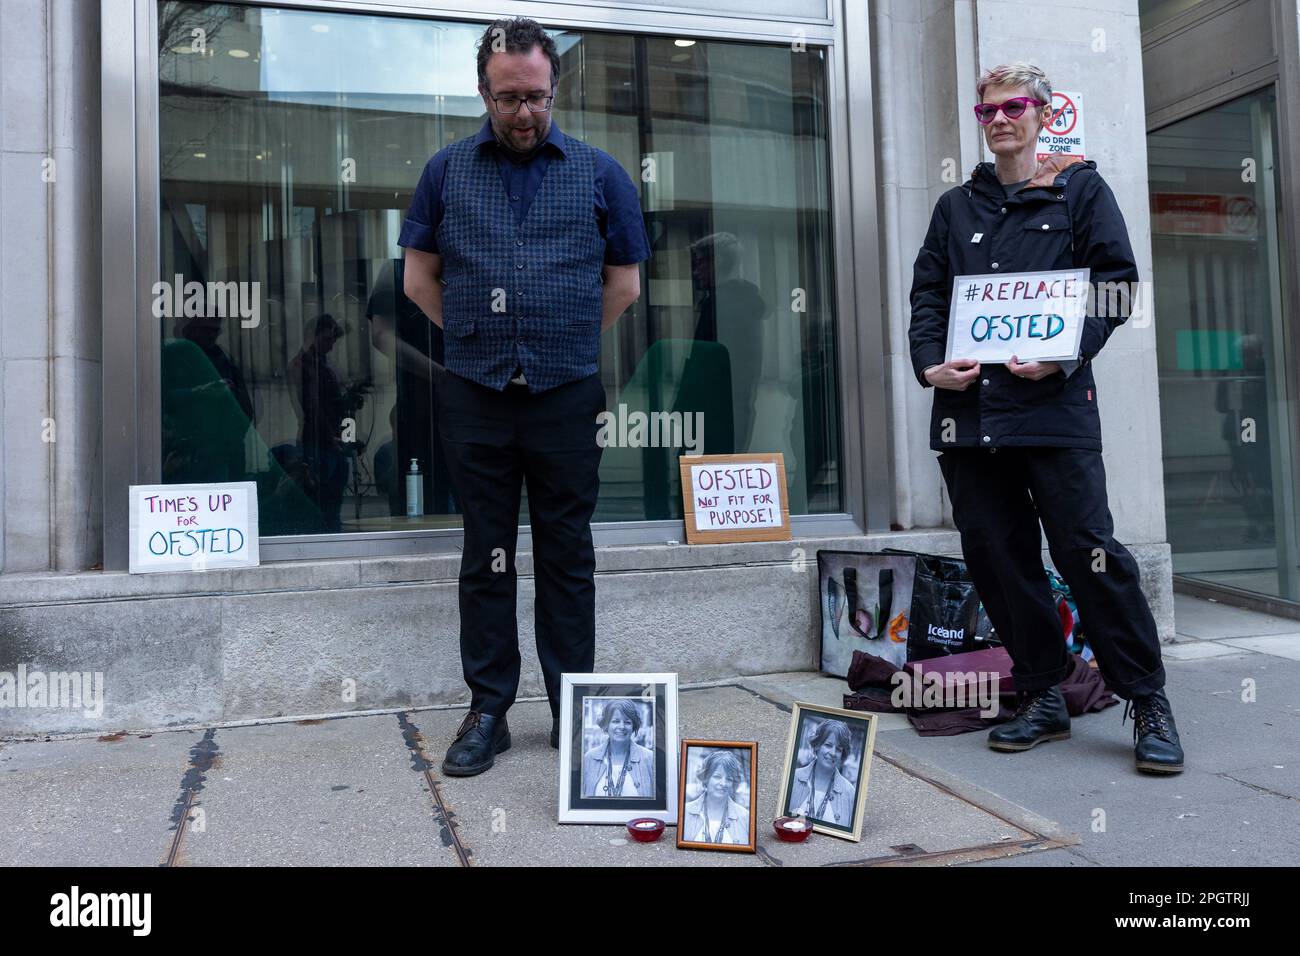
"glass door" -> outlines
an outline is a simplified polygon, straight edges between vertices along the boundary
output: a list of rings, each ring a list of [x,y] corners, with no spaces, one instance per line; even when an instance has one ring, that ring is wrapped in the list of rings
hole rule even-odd
[[[1290,374],[1280,266],[1276,95],[1272,87],[1242,96],[1148,134],[1148,148],[1167,527],[1175,574],[1289,600],[1299,600],[1294,494],[1295,454],[1291,439]]]

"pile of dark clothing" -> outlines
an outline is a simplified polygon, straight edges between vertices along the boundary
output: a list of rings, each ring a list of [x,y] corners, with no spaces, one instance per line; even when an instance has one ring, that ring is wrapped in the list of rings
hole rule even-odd
[[[903,712],[921,736],[947,736],[989,728],[1012,718],[1018,698],[1012,684],[1010,656],[1001,647],[977,652],[909,663],[903,671],[879,657],[854,650],[847,680],[852,692],[844,695],[845,709],[892,713]],[[912,671],[919,665],[922,671],[962,671],[998,675],[998,715],[983,717],[979,706],[955,707],[925,707],[910,694],[896,693],[903,681],[911,688],[916,686]],[[1059,686],[1071,717],[1102,710],[1119,702],[1107,688],[1101,675],[1078,654],[1070,653],[1070,670]],[[898,706],[899,699],[915,706]]]

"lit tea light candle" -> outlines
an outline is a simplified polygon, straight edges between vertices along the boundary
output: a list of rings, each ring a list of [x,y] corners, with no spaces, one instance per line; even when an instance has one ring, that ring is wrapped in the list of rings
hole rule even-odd
[[[638,842],[652,842],[658,840],[665,828],[664,821],[652,818],[638,818],[627,822],[626,828],[630,836]]]
[[[773,822],[774,831],[779,839],[789,842],[804,842],[812,832],[812,827],[805,819],[798,817],[782,817]]]

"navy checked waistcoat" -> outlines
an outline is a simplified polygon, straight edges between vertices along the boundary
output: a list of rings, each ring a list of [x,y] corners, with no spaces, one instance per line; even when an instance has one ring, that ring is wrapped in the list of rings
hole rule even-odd
[[[553,156],[523,223],[516,222],[490,147],[476,148],[471,137],[447,146],[445,213],[435,235],[442,259],[445,366],[450,372],[502,391],[518,365],[522,367],[529,391],[536,393],[594,374],[598,368],[603,300],[604,241],[594,217],[596,153],[592,147],[567,136],[565,157]]]

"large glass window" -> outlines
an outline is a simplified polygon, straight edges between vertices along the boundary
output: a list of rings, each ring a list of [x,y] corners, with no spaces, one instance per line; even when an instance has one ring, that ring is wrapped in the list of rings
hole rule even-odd
[[[1271,88],[1236,99],[1152,133],[1148,137],[1157,331],[1167,523],[1175,573],[1298,601],[1294,497],[1295,454],[1290,441],[1289,380],[1279,252],[1276,97]]]
[[[191,2],[163,2],[159,9],[161,281],[181,289],[161,299],[163,481],[256,480],[264,535],[459,527],[436,426],[438,396],[430,369],[442,356],[441,333],[403,296],[399,230],[423,165],[442,145],[477,132],[486,117],[476,90],[474,48],[483,24]],[[642,267],[642,297],[603,338],[601,368],[609,411],[624,425],[652,412],[678,413],[670,427],[650,430],[637,446],[605,448],[597,521],[674,518],[682,515],[676,457],[683,453],[783,452],[793,513],[839,512],[841,499],[824,53],[820,49],[566,30],[553,33],[563,58],[554,119],[563,131],[611,153],[640,187],[653,258]],[[190,303],[190,282],[228,302],[224,316]],[[418,514],[408,516],[407,472],[413,459],[421,475]]]

